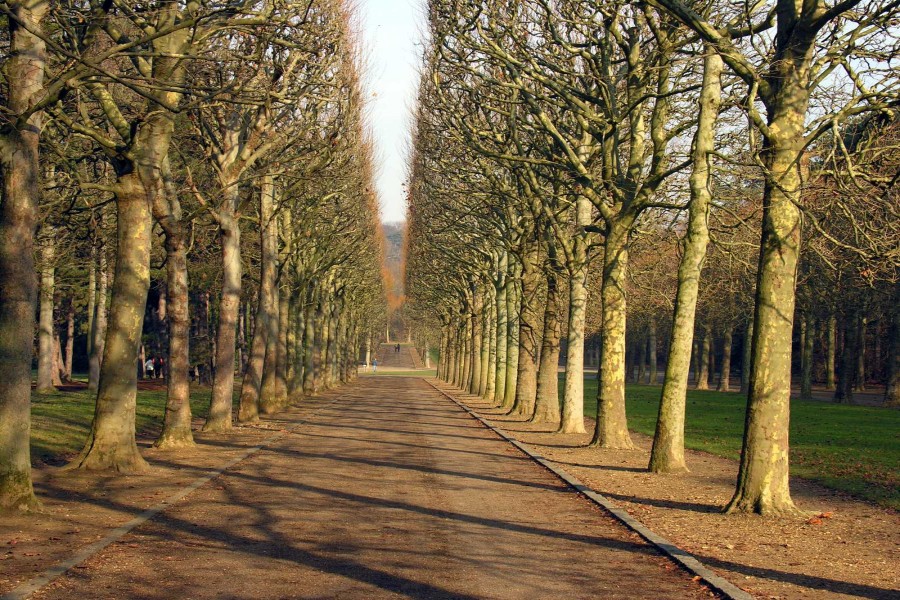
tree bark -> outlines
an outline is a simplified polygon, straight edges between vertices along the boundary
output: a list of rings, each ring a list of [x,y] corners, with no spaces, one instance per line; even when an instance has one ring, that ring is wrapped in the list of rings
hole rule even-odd
[[[38,294],[33,255],[34,237],[37,225],[40,183],[39,144],[43,113],[27,114],[43,90],[46,55],[45,43],[28,30],[40,30],[42,21],[50,7],[48,2],[25,3],[11,2],[7,8],[18,20],[7,18],[9,46],[5,65],[7,124],[0,133],[0,256],[0,509],[29,510],[40,506],[33,493],[30,456],[31,400],[31,368],[35,316]]]
[[[827,326],[827,335],[825,363],[826,375],[826,389],[831,390],[836,389],[836,373],[835,369],[836,359],[837,333],[837,322],[836,317],[833,313],[829,315]]]
[[[505,373],[506,379],[504,389],[504,401],[501,407],[508,411],[512,410],[516,400],[519,359],[519,338],[521,323],[521,311],[519,271],[519,265],[512,261],[509,268],[507,303],[508,326],[507,339],[507,361]]]
[[[540,335],[542,326],[539,300],[540,292],[539,247],[535,242],[528,250],[523,258],[521,281],[520,313],[518,342],[518,361],[515,404],[512,411],[515,416],[530,418],[534,416],[537,390],[537,377],[541,347]]]
[[[743,344],[743,349],[741,373],[741,393],[745,394],[749,393],[750,385],[750,368],[752,356],[753,319],[751,318],[746,327]]]
[[[560,341],[559,294],[556,270],[552,266],[546,270],[547,293],[543,319],[543,333],[541,341],[540,357],[537,380],[537,384],[535,405],[531,421],[537,423],[551,423],[558,427],[561,419],[558,384],[558,372],[560,352]]]
[[[721,367],[720,366],[721,373],[717,388],[718,392],[728,392],[730,389],[730,380],[731,362],[733,338],[733,327],[729,324],[724,328],[723,337],[723,351]]]
[[[834,397],[835,402],[842,403],[852,403],[855,386],[855,378],[857,374],[857,359],[856,354],[858,347],[856,336],[858,331],[856,311],[846,314],[843,320],[843,347],[838,366],[838,379]]]
[[[88,391],[98,391],[99,383],[108,320],[107,303],[108,269],[106,247],[101,244],[98,248],[98,277],[97,298],[95,303],[92,327],[89,333],[91,340],[91,350],[88,358],[89,368]]]
[[[655,386],[658,382],[658,352],[657,329],[655,320],[651,319],[648,331],[648,356],[649,366],[647,383]]]
[[[692,170],[689,180],[691,198],[689,207],[688,228],[683,245],[684,250],[677,277],[678,281],[669,347],[656,429],[648,469],[655,473],[683,472],[687,470],[684,454],[684,426],[687,388],[692,352],[699,285],[709,240],[708,221],[712,192],[711,155],[715,148],[715,125],[721,103],[721,74],[724,67],[720,56],[707,47],[701,93],[698,123],[692,154]]]
[[[496,378],[494,388],[494,404],[499,407],[504,404],[506,397],[506,375],[508,346],[509,320],[510,316],[508,311],[509,307],[507,300],[509,283],[508,278],[508,256],[506,251],[502,251],[498,268],[498,278],[496,299],[497,313],[497,326],[496,331],[497,343],[496,366]]]
[[[763,156],[766,168],[766,181],[764,189],[762,231],[756,293],[750,386],[744,440],[735,495],[725,509],[729,512],[753,512],[765,515],[792,515],[797,513],[789,492],[789,424],[791,381],[791,353],[797,267],[801,240],[800,194],[802,181],[800,167],[804,144],[804,120],[808,103],[809,88],[805,83],[807,73],[801,65],[805,55],[801,48],[789,48],[785,55],[772,59],[774,73],[769,82],[777,81],[778,96],[773,102]]]
[[[240,231],[236,213],[240,195],[236,181],[233,184],[224,188],[225,198],[219,208],[217,216],[222,254],[222,287],[219,308],[218,328],[216,334],[216,352],[215,359],[216,367],[213,382],[209,414],[203,428],[204,432],[224,432],[232,429],[236,336],[237,319],[240,303],[242,268],[240,254]]]
[[[136,446],[135,428],[137,360],[141,343],[146,300],[150,282],[150,257],[152,233],[152,221],[150,196],[157,191],[150,187],[160,185],[152,179],[157,175],[152,172],[141,177],[140,169],[119,177],[116,196],[117,218],[117,257],[108,327],[92,428],[82,453],[67,467],[94,470],[114,470],[120,472],[140,472],[149,468]],[[159,151],[158,147],[147,150]]]
[[[38,360],[36,393],[51,393],[55,391],[54,380],[54,307],[55,273],[55,232],[51,229],[45,237],[41,250],[41,274],[38,343]]]
[[[633,223],[630,217],[624,215],[608,225],[604,245],[603,281],[601,286],[602,304],[602,325],[601,352],[598,376],[597,419],[595,432],[591,444],[602,448],[629,449],[633,447],[627,425],[625,398],[625,362],[627,309],[625,292],[628,262],[628,239]]]
[[[167,377],[167,397],[163,428],[154,445],[161,449],[174,449],[194,446],[191,424],[190,389],[189,373],[190,363],[190,342],[189,287],[187,249],[188,242],[177,192],[172,181],[169,165],[166,161],[163,170],[166,194],[157,196],[153,204],[153,214],[165,233],[166,269],[166,287],[160,296],[158,314],[160,325],[165,325],[166,330],[160,333],[168,340],[166,361]]]
[[[167,257],[167,279],[166,283],[168,299],[166,314],[168,344],[167,367],[168,371],[166,408],[163,429],[154,444],[158,448],[169,449],[195,446],[191,428],[192,416],[190,404],[190,383],[189,379],[190,357],[189,342],[190,332],[188,266],[187,257],[187,240],[178,214],[172,222],[168,222],[164,228],[166,233],[165,246]]]
[[[857,345],[856,354],[856,365],[857,371],[855,379],[855,391],[866,391],[866,360],[867,338],[867,318],[865,314],[865,307],[860,310],[856,324],[857,328],[856,341]]]
[[[808,400],[812,399],[812,386],[813,356],[815,336],[815,323],[814,318],[811,313],[806,313],[801,324],[803,328],[801,355],[800,398],[804,400]]]
[[[900,286],[895,286],[893,307],[890,313],[891,321],[889,331],[886,381],[886,386],[884,402],[888,406],[900,406]]]
[[[703,338],[701,342],[696,385],[696,390],[709,390],[709,374],[710,356],[712,348],[712,332],[710,326],[705,326]]]

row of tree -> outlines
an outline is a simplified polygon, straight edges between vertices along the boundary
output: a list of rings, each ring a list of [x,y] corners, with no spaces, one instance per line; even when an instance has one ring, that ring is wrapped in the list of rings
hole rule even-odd
[[[420,96],[411,195],[407,293],[420,320],[429,323],[442,353],[440,376],[532,421],[555,423],[561,433],[582,433],[585,334],[596,305],[594,330],[599,331],[598,406],[593,444],[605,448],[632,448],[625,411],[625,384],[629,365],[648,363],[663,339],[666,344],[660,411],[649,468],[654,472],[683,472],[685,396],[693,357],[698,383],[707,382],[710,359],[720,356],[727,390],[733,339],[743,339],[747,421],[737,489],[726,510],[779,515],[795,512],[788,486],[788,425],[794,339],[802,336],[804,381],[809,382],[816,331],[834,331],[813,325],[839,319],[844,325],[844,355],[859,356],[858,321],[865,316],[882,316],[880,332],[892,331],[881,355],[891,400],[897,399],[900,321],[894,308],[900,303],[896,182],[900,160],[896,145],[898,101],[896,3],[866,0],[797,2],[777,0],[755,4],[669,1],[593,3],[581,0],[463,3],[433,0],[429,4],[431,39]],[[561,404],[556,397],[561,335],[565,335],[565,376]],[[713,328],[723,332],[724,351],[713,352]],[[799,308],[806,333],[794,335],[795,314]],[[845,366],[839,374],[842,383],[855,379]],[[842,294],[858,296],[856,303],[843,304]],[[703,333],[694,352],[696,328]]]
[[[353,378],[362,340],[382,328],[385,313],[381,268],[382,241],[372,180],[372,150],[364,130],[355,41],[346,7],[339,0],[226,2],[29,1],[0,3],[4,27],[2,96],[0,260],[0,508],[28,508],[36,504],[31,483],[29,448],[31,379],[35,314],[39,313],[37,391],[52,389],[55,378],[70,377],[81,341],[97,406],[88,441],[69,468],[135,471],[147,467],[134,441],[137,379],[148,358],[164,370],[167,382],[166,411],[158,448],[191,446],[190,376],[211,381],[212,397],[204,431],[226,432],[232,428],[236,373],[242,374],[237,420],[246,423],[278,410],[299,397]],[[40,302],[36,283],[34,253],[39,256]],[[65,321],[64,346],[56,323]]]

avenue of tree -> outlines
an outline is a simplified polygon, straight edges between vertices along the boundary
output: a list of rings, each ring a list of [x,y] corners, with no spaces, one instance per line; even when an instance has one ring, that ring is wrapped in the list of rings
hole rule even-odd
[[[687,471],[684,450],[685,394],[692,375],[697,388],[742,389],[748,401],[738,483],[726,511],[788,516],[796,512],[788,486],[788,430],[792,375],[807,399],[816,383],[847,403],[865,385],[885,384],[885,403],[900,405],[900,217],[896,183],[900,174],[900,37],[897,30],[900,5],[889,0],[770,0],[758,3],[669,0],[589,2],[583,0],[462,2],[430,0],[430,36],[420,93],[411,185],[406,309],[420,321],[419,345],[440,348],[439,376],[532,422],[553,424],[560,433],[583,433],[584,363],[598,365],[598,406],[593,444],[604,448],[631,449],[625,402],[626,381],[661,382],[659,419],[648,469],[658,474]],[[557,368],[564,348],[564,389],[558,390]],[[740,381],[731,380],[732,365],[740,365]]]
[[[192,446],[190,380],[212,385],[212,399],[204,430],[228,435],[234,421],[252,423],[305,396],[355,378],[360,347],[383,329],[386,306],[381,271],[382,239],[372,179],[372,150],[363,125],[356,42],[347,6],[339,0],[167,1],[24,0],[0,3],[2,26],[0,180],[0,509],[30,509],[40,504],[33,491],[29,450],[32,370],[35,345],[38,394],[70,379],[79,360],[89,373],[88,387],[97,393],[92,428],[80,454],[65,468],[135,472],[147,468],[134,439],[137,383],[148,360],[164,367],[167,390],[165,417],[156,447],[177,449]]]

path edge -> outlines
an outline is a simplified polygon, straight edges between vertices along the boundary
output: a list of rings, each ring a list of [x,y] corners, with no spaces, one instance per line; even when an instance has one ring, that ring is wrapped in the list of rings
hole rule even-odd
[[[599,506],[659,550],[663,554],[681,567],[694,575],[711,588],[729,600],[755,600],[755,597],[719,575],[700,561],[697,557],[654,532],[615,503],[584,484],[577,478],[533,451],[501,429],[493,425],[465,404],[429,379],[424,379],[430,386],[453,402],[488,429],[511,444],[528,457],[548,470],[572,488],[595,504]]]
[[[338,397],[324,404],[303,419],[288,428],[286,428],[250,447],[231,460],[200,477],[150,508],[146,509],[129,521],[113,529],[100,539],[79,549],[69,558],[48,568],[42,572],[0,596],[0,600],[24,600],[69,571],[88,560],[132,531],[180,501],[201,487],[225,473],[233,467],[285,437],[296,432],[311,419],[341,399]]]

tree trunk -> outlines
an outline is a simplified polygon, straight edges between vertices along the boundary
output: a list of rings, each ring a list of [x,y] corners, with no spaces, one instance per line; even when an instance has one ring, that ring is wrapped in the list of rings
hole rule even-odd
[[[560,348],[559,292],[558,288],[557,273],[552,265],[546,270],[547,290],[546,303],[544,308],[543,325],[537,383],[535,405],[531,421],[537,423],[550,423],[558,427],[560,423],[560,409],[558,383],[558,373]]]
[[[497,406],[502,406],[505,401],[506,375],[508,346],[509,320],[509,306],[507,299],[509,283],[508,278],[508,256],[504,250],[499,261],[497,292],[496,296],[497,318],[496,336],[497,340],[496,369],[493,403]]]
[[[309,292],[309,296],[304,311],[304,366],[303,389],[304,394],[309,395],[313,394],[315,390],[316,324],[317,324],[316,317],[317,298],[313,292]]]
[[[190,389],[189,373],[190,363],[190,339],[189,290],[187,248],[188,242],[182,218],[181,206],[171,176],[169,165],[167,161],[163,167],[166,194],[156,196],[153,206],[154,217],[165,233],[166,267],[166,285],[160,296],[157,314],[161,328],[164,324],[166,329],[160,332],[162,338],[167,339],[166,369],[168,373],[166,407],[162,431],[154,443],[157,448],[170,449],[194,446],[191,424]]]
[[[569,306],[566,361],[562,408],[559,433],[584,433],[584,334],[587,298],[587,264],[580,264],[570,272],[569,287]]]
[[[47,234],[41,249],[41,274],[38,345],[37,393],[51,393],[55,391],[54,382],[54,300],[55,278],[55,234],[52,229]]]
[[[240,304],[242,264],[240,254],[240,231],[236,213],[236,209],[240,196],[236,182],[225,188],[226,195],[217,214],[222,252],[222,288],[219,307],[219,315],[216,339],[215,369],[209,414],[203,428],[204,432],[222,432],[231,430],[232,426],[237,318]]]
[[[598,374],[597,418],[595,432],[591,444],[604,448],[631,449],[633,445],[628,431],[625,401],[625,362],[627,309],[625,292],[628,262],[628,238],[634,220],[625,215],[608,226],[604,246],[603,278],[601,287],[602,303],[602,331],[600,364]]]
[[[704,326],[704,335],[701,344],[698,366],[699,368],[697,376],[696,387],[697,390],[709,390],[709,372],[710,358],[712,347],[712,332],[710,326]]]
[[[259,412],[272,414],[278,411],[280,406],[276,388],[280,317],[278,274],[278,228],[275,212],[274,179],[268,174],[263,179],[260,191],[261,274],[258,301],[263,311],[257,313],[257,318],[263,317],[265,330],[263,338],[265,346],[261,377],[258,382],[253,378],[246,380],[242,386],[240,414],[246,415],[252,421],[257,421]]]
[[[140,177],[138,170],[119,177],[116,199],[117,215],[117,256],[108,327],[92,428],[86,444],[80,455],[68,466],[72,468],[113,470],[121,472],[139,472],[149,468],[136,446],[135,429],[137,360],[141,343],[146,302],[150,281],[150,257],[153,222],[149,200],[153,192],[148,186],[159,184],[153,181],[154,173]]]
[[[887,368],[886,378],[887,382],[884,401],[887,406],[900,406],[900,286],[895,286],[893,307],[890,313],[891,322],[889,329]]]
[[[33,492],[30,455],[31,413],[31,368],[35,316],[38,294],[33,255],[33,249],[40,195],[39,139],[43,121],[41,112],[19,120],[42,92],[45,68],[45,43],[28,29],[40,30],[42,21],[50,7],[50,3],[8,3],[8,9],[19,21],[7,18],[9,40],[5,68],[7,121],[0,149],[0,269],[0,509],[29,510],[39,506]]]
[[[537,376],[541,346],[540,335],[542,326],[539,299],[540,291],[539,248],[537,244],[533,244],[524,257],[521,280],[522,286],[520,301],[521,316],[519,321],[517,382],[516,383],[516,396],[513,412],[516,416],[530,418],[534,416],[537,388]]]
[[[656,474],[687,471],[684,455],[684,428],[687,386],[692,352],[699,285],[709,239],[708,222],[710,204],[712,199],[711,154],[715,149],[715,126],[721,102],[721,74],[724,66],[719,55],[707,48],[705,60],[697,131],[695,135],[692,156],[692,170],[689,180],[691,198],[689,207],[688,228],[683,244],[684,251],[677,274],[678,282],[669,347],[656,429],[648,469]]]
[[[843,321],[843,347],[838,365],[838,379],[834,397],[835,402],[842,403],[852,403],[855,386],[855,379],[857,372],[857,359],[856,354],[858,347],[856,336],[858,331],[856,320],[857,316],[855,311],[847,314]]]
[[[166,285],[168,298],[166,316],[168,344],[167,367],[168,371],[166,408],[163,429],[153,445],[163,449],[190,447],[194,445],[191,427],[192,416],[190,404],[190,382],[189,377],[190,359],[189,340],[190,336],[189,291],[187,251],[187,242],[184,229],[180,221],[180,207],[164,227],[166,233],[165,244],[167,259]],[[178,202],[173,197],[169,202]]]
[[[804,319],[801,324],[804,330],[802,338],[801,357],[800,398],[804,400],[808,400],[812,399],[812,386],[813,356],[815,336],[815,322],[812,314],[808,313],[804,315]]]
[[[63,360],[61,341],[58,332],[54,326],[52,345],[52,350],[51,377],[54,388],[62,386],[65,372],[64,358]]]
[[[866,391],[866,360],[867,336],[867,320],[864,307],[859,313],[856,324],[857,328],[856,341],[857,344],[856,355],[857,360],[856,365],[857,371],[855,379],[855,391]]]
[[[730,389],[730,381],[731,361],[733,338],[733,328],[730,324],[725,327],[723,335],[723,351],[721,367],[721,373],[717,388],[718,392],[728,392]]]
[[[507,301],[507,323],[508,327],[507,340],[507,360],[505,372],[504,399],[502,407],[509,412],[513,407],[515,402],[519,362],[519,340],[521,313],[519,277],[519,268],[517,264],[512,263],[509,270]]]
[[[753,319],[751,318],[746,327],[743,344],[743,350],[741,374],[741,393],[745,394],[749,393],[750,385],[750,368],[752,356]]]
[[[648,332],[648,358],[649,366],[647,383],[653,385],[658,384],[658,352],[657,329],[655,320],[651,319]]]
[[[485,392],[483,397],[489,401],[493,401],[495,394],[497,355],[497,312],[496,291],[494,286],[488,286],[488,298],[486,299],[487,315],[486,335],[488,339],[488,356]]]
[[[484,310],[481,295],[476,293],[476,304],[475,309],[470,317],[473,332],[471,353],[472,359],[472,368],[471,379],[469,387],[469,392],[474,395],[481,395],[480,391],[482,380],[482,341],[483,335],[481,314]]]
[[[89,368],[88,391],[98,391],[99,383],[108,320],[107,303],[108,269],[106,248],[103,244],[98,247],[98,281],[97,296],[92,327],[89,333],[91,340],[91,351],[88,358]]]
[[[747,408],[745,434],[735,495],[725,509],[729,512],[753,512],[765,515],[786,515],[797,514],[789,492],[789,423],[791,380],[791,353],[797,265],[801,239],[800,193],[802,181],[800,166],[804,140],[803,130],[808,94],[806,86],[797,81],[792,60],[773,61],[774,69],[789,71],[778,75],[781,94],[772,119],[764,153],[767,170],[763,201],[763,220],[756,294],[750,387]]]
[[[71,382],[73,373],[74,342],[75,332],[75,307],[74,298],[69,298],[67,308],[67,320],[66,331],[67,335],[66,339],[63,374],[62,379],[67,382]]]
[[[833,391],[836,387],[836,377],[835,366],[836,362],[837,330],[836,316],[833,313],[829,315],[827,326],[827,337],[825,362],[826,376],[826,388]]]
[[[647,361],[647,340],[638,334],[637,337],[637,345],[638,349],[637,354],[637,372],[635,380],[635,383],[642,383],[647,373],[646,365]]]

